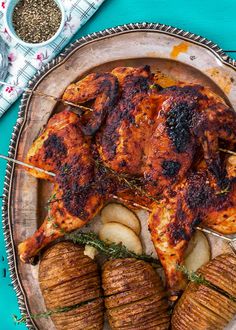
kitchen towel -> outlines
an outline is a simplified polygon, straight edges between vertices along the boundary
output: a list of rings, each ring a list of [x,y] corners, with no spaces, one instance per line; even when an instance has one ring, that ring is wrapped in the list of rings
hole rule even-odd
[[[5,82],[25,88],[29,81],[41,67],[54,58],[67,44],[82,25],[86,23],[104,1],[105,0],[63,0],[66,13],[66,21],[62,32],[55,41],[44,47],[40,48],[29,48],[15,42],[10,36],[4,24],[3,16],[6,7],[7,1],[0,1],[0,34],[2,38],[8,45],[8,58],[9,62],[8,73],[5,79]],[[0,118],[3,114],[22,93],[21,89],[8,86],[0,86]]]

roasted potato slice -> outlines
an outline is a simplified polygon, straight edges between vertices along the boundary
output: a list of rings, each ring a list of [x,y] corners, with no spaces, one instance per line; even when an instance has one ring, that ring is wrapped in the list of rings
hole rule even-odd
[[[78,308],[65,312],[53,314],[52,319],[56,326],[57,330],[65,330],[69,329],[84,330],[96,329],[103,330],[103,312],[104,308],[101,296],[101,287],[97,264],[91,259],[84,255],[84,248],[69,242],[60,242],[49,248],[44,254],[40,263],[39,270],[39,281],[46,306],[48,310],[53,310],[60,307],[73,306],[82,303]]]
[[[135,232],[126,226],[119,223],[113,222],[109,222],[104,225],[101,229],[99,233],[99,237],[100,239],[109,243],[113,243],[112,242],[117,244],[122,243],[125,247],[126,245],[127,249],[137,254],[142,254],[142,246],[141,242],[139,238],[135,233]]]
[[[143,261],[129,258],[130,259],[117,259],[106,262],[103,268],[102,282],[105,298],[105,302],[109,323],[112,329],[116,330],[125,329],[129,330],[142,329],[161,329],[166,330],[169,328],[170,318],[168,311],[168,304],[167,297],[160,278],[151,265]],[[131,274],[129,271],[131,268]]]
[[[153,283],[149,284],[149,283],[143,287],[138,287],[134,289],[106,297],[106,305],[107,309],[115,307],[139,300],[141,296],[142,297],[144,298],[156,294],[157,290],[157,285],[153,285]],[[166,293],[163,289],[163,291],[158,293],[160,298],[161,299],[165,297],[166,297]]]
[[[54,314],[53,319],[57,329],[68,330],[68,328],[77,330],[80,329],[84,329],[88,330],[93,329],[103,329],[103,305],[102,298],[93,301],[89,303],[74,310],[69,311],[62,314]]]
[[[236,296],[236,258],[234,255],[230,254],[224,254],[218,256],[200,269],[199,271],[206,279],[207,280],[221,289],[234,296]]]
[[[104,207],[101,212],[101,218],[103,223],[116,222],[124,225],[130,228],[131,229],[138,235],[140,234],[141,228],[140,222],[138,218],[135,213],[130,210],[126,207],[120,204],[114,203],[110,203]]]
[[[106,295],[111,295],[115,296],[114,294],[120,293],[124,292],[128,290],[135,290],[140,287],[141,282],[143,287],[150,287],[150,285],[157,288],[163,286],[159,277],[153,269],[152,266],[140,260],[135,260],[135,262],[130,258],[127,259],[116,259],[106,263],[103,272],[103,284],[106,288]],[[118,266],[119,272],[117,272],[116,265],[120,265]],[[114,264],[114,268],[109,268]],[[127,269],[129,270],[127,273]]]
[[[189,283],[184,293],[178,302],[174,310],[171,322],[172,326],[172,330],[190,330],[194,329],[203,330],[210,329],[219,330],[223,330],[230,321],[236,315],[236,302],[232,300],[228,297],[228,293],[236,298],[236,256],[229,254],[225,254],[217,257],[199,269],[198,273],[202,274],[214,287],[209,287],[203,284]]]

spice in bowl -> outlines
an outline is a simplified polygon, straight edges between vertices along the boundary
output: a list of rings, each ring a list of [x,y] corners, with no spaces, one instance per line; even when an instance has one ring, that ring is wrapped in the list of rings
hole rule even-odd
[[[58,30],[60,26],[62,18],[62,14],[60,9],[57,4],[54,0],[22,0],[17,3],[13,11],[12,21],[15,32],[22,40],[28,43],[35,43],[35,44],[44,42],[48,40],[54,36]]]

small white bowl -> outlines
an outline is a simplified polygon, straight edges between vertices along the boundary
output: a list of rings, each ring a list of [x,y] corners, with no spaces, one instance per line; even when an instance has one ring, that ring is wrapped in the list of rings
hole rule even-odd
[[[37,48],[45,46],[49,44],[57,38],[63,30],[65,22],[65,12],[63,4],[61,0],[54,0],[57,4],[61,12],[62,17],[61,18],[61,23],[57,31],[54,35],[54,36],[47,40],[43,42],[39,43],[28,43],[22,40],[16,33],[13,26],[12,21],[13,12],[15,7],[20,0],[10,0],[7,4],[4,16],[5,25],[9,34],[15,41],[24,46],[32,48]]]

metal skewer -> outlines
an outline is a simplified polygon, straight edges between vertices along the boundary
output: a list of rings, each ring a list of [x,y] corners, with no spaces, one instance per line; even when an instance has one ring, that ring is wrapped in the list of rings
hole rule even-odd
[[[204,233],[212,235],[216,237],[224,240],[228,242],[230,246],[236,254],[236,250],[233,244],[235,241],[236,243],[236,237],[229,237],[225,235],[221,234],[209,229],[204,228],[197,226],[196,229],[197,230],[204,232]],[[28,168],[33,169],[51,176],[55,178],[56,174],[52,172],[47,171],[32,165],[26,163],[0,154],[0,158],[4,159],[6,160]],[[136,207],[138,207],[149,212],[153,212],[152,211],[151,209],[147,207],[119,197],[115,195],[112,195],[112,198],[125,203],[129,203]]]
[[[149,212],[151,212],[153,211],[149,208],[143,205],[130,201],[115,195],[112,195],[112,198],[116,200],[127,204],[131,204],[135,207],[142,209]]]
[[[220,151],[233,155],[235,155],[236,157],[236,152],[233,152],[233,151],[221,148],[219,148]]]
[[[212,230],[204,228],[197,226],[196,229],[205,233],[210,234],[218,238],[220,238],[226,241],[230,242],[234,242],[236,241],[236,237],[230,237],[223,234],[218,233]]]
[[[230,243],[236,242],[236,237],[233,238],[216,232],[212,230],[198,226],[197,225],[196,229],[203,232],[224,240],[229,242]],[[151,213],[152,211],[151,209],[145,206],[141,205],[137,203],[133,203],[133,202],[119,197],[115,195],[112,195],[112,198],[118,201],[129,204],[129,203],[133,205],[134,207],[138,207],[139,208],[147,211]]]
[[[89,111],[91,112],[94,110],[85,106],[73,103],[51,95],[46,94],[40,91],[35,91],[28,88],[19,86],[12,84],[6,82],[0,81],[0,85],[8,86],[11,87],[16,88],[25,92],[29,94],[32,94],[38,96],[44,97],[50,99],[54,101],[62,102],[63,104],[79,108],[85,111]]]
[[[57,176],[53,173],[37,167],[26,163],[9,157],[5,156],[0,154],[0,158],[4,159],[11,162],[15,163],[22,166],[27,167],[31,169],[33,169],[46,174],[54,177]]]

